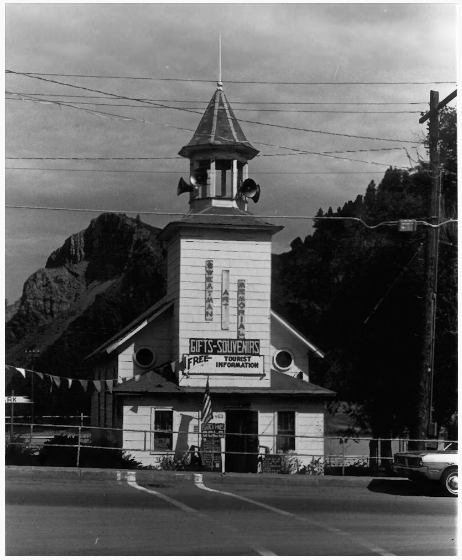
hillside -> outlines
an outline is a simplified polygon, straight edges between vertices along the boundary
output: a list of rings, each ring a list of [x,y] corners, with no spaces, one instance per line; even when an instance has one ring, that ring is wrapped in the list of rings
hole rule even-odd
[[[51,254],[45,266],[30,276],[26,282],[16,311],[6,325],[6,364],[29,368],[32,363],[27,359],[26,349],[38,349],[40,353],[33,368],[38,371],[78,378],[89,377],[88,367],[82,359],[165,294],[165,265],[160,244],[157,239],[160,230],[126,216],[107,213],[93,219],[88,228],[69,237],[60,248]],[[59,404],[49,396],[44,406],[49,410]],[[19,391],[21,380],[15,380],[15,389]],[[85,400],[84,395],[80,395],[76,401]],[[78,402],[80,408],[84,402]]]

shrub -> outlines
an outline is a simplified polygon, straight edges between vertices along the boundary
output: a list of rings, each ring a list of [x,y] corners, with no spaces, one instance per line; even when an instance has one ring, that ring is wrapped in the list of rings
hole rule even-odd
[[[308,465],[302,465],[299,469],[297,474],[303,474],[315,476],[322,475],[324,474],[324,461],[322,457],[317,458],[313,457]]]
[[[156,458],[156,463],[155,468],[158,470],[183,471],[189,469],[189,458],[184,456],[179,459],[175,459],[173,455],[166,454]]]
[[[33,466],[37,464],[37,456],[33,449],[26,444],[21,436],[14,436],[10,441],[6,443],[5,456],[5,465]]]
[[[81,445],[80,449],[79,466],[86,468],[127,468],[138,469],[144,467],[137,461],[126,452],[121,449],[113,449],[109,448],[110,442],[104,440],[100,440],[97,447],[85,444]],[[43,466],[50,466],[73,467],[77,467],[77,457],[78,435],[59,434],[46,441],[39,453],[38,458],[39,464]]]

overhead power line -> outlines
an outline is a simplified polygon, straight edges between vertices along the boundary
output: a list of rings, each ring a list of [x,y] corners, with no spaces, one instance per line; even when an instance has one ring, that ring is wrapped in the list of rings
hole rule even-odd
[[[256,104],[261,105],[380,105],[428,105],[428,101],[414,102],[349,102],[339,101],[334,102],[290,101],[233,101],[233,106],[238,105],[252,105]],[[6,91],[5,94],[18,95],[47,96],[48,97],[66,97],[92,99],[111,99],[111,97],[105,96],[76,95],[66,94],[39,93],[23,92],[10,92]],[[144,98],[143,101],[158,102],[183,103],[201,103],[207,105],[209,101],[195,100],[154,99]]]
[[[24,157],[20,156],[6,156],[5,159],[10,160],[52,160],[93,161],[110,161],[115,160],[144,161],[168,159],[175,159],[184,161],[184,158],[180,156],[166,157],[108,157],[80,156],[76,157],[58,156],[55,157],[33,156]],[[358,150],[341,150],[321,152],[318,154],[354,153],[361,152],[369,152],[392,151],[406,149],[402,147],[397,147],[393,148],[362,149]],[[273,155],[280,155],[278,154],[266,154],[267,158]],[[266,144],[264,145],[275,146],[270,144]],[[304,153],[311,153],[309,152],[301,152]]]
[[[318,109],[314,110],[304,109],[273,109],[251,108],[238,108],[233,109],[237,112],[260,112],[283,113],[318,113],[341,114],[371,114],[375,115],[380,114],[419,114],[423,111],[415,110],[403,110],[399,111],[395,110],[389,111],[358,111],[338,110]],[[102,103],[75,101],[73,102],[79,105],[103,106],[158,110],[163,110],[168,109],[163,107],[148,106],[144,105],[137,105],[110,103]],[[7,101],[29,101],[31,100],[20,96],[18,97],[6,98]],[[196,111],[203,110],[201,107],[184,107],[182,108]],[[18,94],[10,94],[13,95],[20,95]]]
[[[52,171],[61,172],[65,171],[74,172],[84,172],[107,173],[134,173],[157,174],[181,174],[182,170],[174,171],[142,170],[114,170],[92,169],[62,168],[52,168],[22,167],[6,167],[6,170],[38,171]],[[383,174],[383,171],[341,171],[297,172],[259,172],[255,171],[252,175],[315,175],[332,174],[336,175],[351,174]]]
[[[254,124],[292,130],[338,136],[361,139],[376,140],[390,142],[396,142],[411,143],[415,144],[415,140],[390,139],[368,136],[355,135],[310,129],[265,123],[257,121],[246,120],[240,119],[240,122],[245,122],[250,124]],[[112,96],[116,98],[147,103],[151,103],[138,98],[132,98],[99,90],[93,89],[48,79],[33,75],[8,70],[5,72],[17,75],[23,75],[27,77],[66,86]],[[37,100],[41,103],[49,103],[72,107],[78,109],[89,112],[117,117],[123,119],[136,121],[137,119],[126,117],[119,115],[111,114],[99,111],[91,111],[85,108],[63,103],[56,101],[49,101]],[[160,105],[156,103],[151,104],[189,113],[198,114],[199,112],[172,106]],[[174,128],[181,128],[168,125],[162,125]],[[160,124],[151,122],[150,124]]]
[[[148,211],[114,210],[92,209],[71,208],[61,207],[47,207],[19,205],[6,205],[5,207],[11,209],[45,210],[50,211],[90,212],[95,213],[131,214],[146,215],[169,216],[178,216],[187,217],[187,212],[170,212]],[[360,218],[352,217],[346,217],[334,216],[330,217],[324,216],[308,216],[286,215],[256,215],[248,213],[240,216],[244,218],[279,219],[324,220],[353,221],[360,223],[369,229],[375,229],[382,226],[397,225],[399,220],[387,220],[375,225],[369,225]],[[451,223],[457,223],[458,219],[450,219],[438,224],[432,224],[422,220],[416,220],[417,224],[433,228],[438,228]],[[220,214],[221,217],[235,217],[235,214]]]
[[[225,83],[242,84],[258,84],[281,85],[333,85],[337,86],[346,85],[422,85],[445,84],[454,84],[454,81],[421,81],[379,82],[381,81],[371,82],[355,81],[349,82],[297,82],[275,81],[262,80],[258,81],[254,80],[237,80],[227,79]],[[118,79],[137,80],[160,81],[191,82],[212,83],[216,83],[216,79],[169,78],[150,77],[136,76],[91,75],[79,74],[55,73],[19,72],[14,72],[18,74],[24,74],[36,76],[50,76],[107,79]],[[11,71],[6,70],[7,73]]]

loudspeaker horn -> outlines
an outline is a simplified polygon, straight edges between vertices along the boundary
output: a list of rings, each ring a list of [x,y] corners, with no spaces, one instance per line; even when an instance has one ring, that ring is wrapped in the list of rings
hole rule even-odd
[[[180,178],[177,189],[177,194],[178,196],[186,192],[193,192],[194,188],[193,186],[189,184],[182,178]]]
[[[260,197],[260,187],[253,179],[247,178],[243,183],[240,189],[239,193],[247,198],[252,199],[254,203],[257,203]]]
[[[191,173],[190,178],[191,184],[195,187],[197,187],[207,185],[208,173],[207,169],[205,168],[198,168]]]

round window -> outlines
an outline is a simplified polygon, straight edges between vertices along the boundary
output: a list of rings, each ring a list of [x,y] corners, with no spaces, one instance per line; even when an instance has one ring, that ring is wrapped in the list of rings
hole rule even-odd
[[[151,367],[155,363],[156,357],[155,353],[153,352],[151,348],[147,347],[140,347],[134,354],[134,360],[137,365],[142,368],[146,368]]]
[[[278,351],[274,357],[274,363],[276,367],[280,370],[286,370],[290,368],[293,363],[293,356],[289,351],[285,350],[280,350],[282,351]]]

